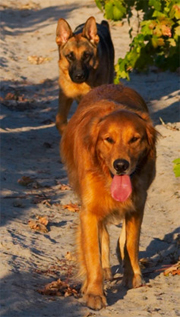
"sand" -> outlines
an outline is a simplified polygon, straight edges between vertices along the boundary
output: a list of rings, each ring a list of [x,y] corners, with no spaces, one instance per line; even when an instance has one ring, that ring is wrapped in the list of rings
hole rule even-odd
[[[93,1],[52,0],[16,1],[11,0],[7,1],[1,0],[1,56],[0,60],[1,68],[0,76],[1,82],[1,217],[0,271],[1,281],[0,288],[1,316],[6,317],[70,317],[107,316],[139,317],[180,316],[180,291],[179,274],[164,275],[164,269],[178,262],[179,255],[180,235],[179,200],[179,180],[173,173],[173,159],[180,157],[179,148],[180,126],[179,122],[178,73],[162,72],[155,70],[145,74],[135,73],[131,75],[131,81],[121,81],[140,92],[148,104],[155,126],[161,134],[157,147],[157,176],[149,191],[142,228],[139,256],[143,265],[143,275],[147,284],[141,288],[128,290],[121,285],[122,275],[116,256],[116,242],[121,229],[113,224],[110,228],[111,242],[111,261],[114,278],[113,282],[105,284],[108,306],[99,312],[95,312],[87,308],[81,299],[74,296],[49,296],[38,293],[47,283],[61,279],[72,286],[79,286],[74,261],[68,259],[66,255],[74,251],[75,229],[78,219],[78,211],[63,209],[66,204],[79,204],[70,188],[60,186],[68,183],[67,174],[60,160],[59,149],[60,137],[54,124],[58,101],[58,56],[55,35],[57,20],[61,17],[67,19],[72,28],[83,22],[92,14],[99,23],[104,18]],[[123,25],[111,23],[111,32],[115,48],[116,58],[124,56],[129,46],[128,25],[125,20]],[[46,217],[49,222],[40,232],[29,227],[29,220],[37,221],[37,216]],[[77,106],[74,102],[70,117]],[[137,22],[134,16],[133,25]],[[163,125],[159,118],[163,119]]]

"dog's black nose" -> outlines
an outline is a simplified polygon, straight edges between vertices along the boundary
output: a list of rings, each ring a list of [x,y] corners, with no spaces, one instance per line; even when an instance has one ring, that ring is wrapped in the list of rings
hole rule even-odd
[[[83,71],[78,71],[80,72],[76,72],[75,77],[76,81],[84,81],[85,79],[85,75]]]
[[[118,159],[114,161],[113,165],[115,169],[118,173],[118,174],[123,173],[129,168],[129,162],[126,160],[122,159]]]

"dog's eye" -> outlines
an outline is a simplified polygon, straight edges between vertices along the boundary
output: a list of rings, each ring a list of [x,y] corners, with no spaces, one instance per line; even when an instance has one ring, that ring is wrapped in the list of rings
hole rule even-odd
[[[139,141],[139,137],[132,137],[129,142],[130,143],[135,143],[138,139]]]
[[[71,52],[67,54],[66,57],[69,61],[74,61],[75,60],[75,56],[73,52]]]
[[[111,137],[107,137],[106,139],[105,137],[105,141],[107,141],[109,143],[113,144],[114,142],[114,141]]]
[[[86,61],[90,60],[90,59],[92,55],[90,52],[84,52],[83,56],[83,60],[88,60]]]

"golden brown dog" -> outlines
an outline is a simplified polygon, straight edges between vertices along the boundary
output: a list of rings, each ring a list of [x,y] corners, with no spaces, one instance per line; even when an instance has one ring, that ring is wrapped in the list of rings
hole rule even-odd
[[[91,88],[96,87],[102,84],[113,82],[114,68],[114,49],[110,34],[108,22],[102,20],[101,24],[96,23],[94,17],[90,17],[85,23],[77,27],[73,33],[67,21],[63,19],[59,19],[56,34],[56,41],[58,45],[59,53],[59,88],[60,86],[59,95],[59,106],[58,113],[56,117],[56,126],[60,133],[62,133],[64,128],[67,123],[67,118],[73,99],[80,100]]]
[[[61,153],[63,160],[66,165],[70,182],[81,201],[81,206],[78,244],[81,267],[85,275],[85,279],[82,289],[87,306],[96,310],[100,309],[107,303],[103,290],[103,278],[111,278],[111,273],[109,259],[109,237],[106,226],[112,217],[124,218],[123,235],[120,244],[121,255],[124,262],[124,284],[130,287],[138,287],[144,283],[142,277],[138,261],[140,231],[147,194],[147,191],[155,176],[156,145],[157,133],[151,122],[146,104],[139,94],[133,90],[122,85],[115,85],[111,84],[98,87],[90,91],[81,101],[76,112],[70,120],[63,134],[61,144]]]

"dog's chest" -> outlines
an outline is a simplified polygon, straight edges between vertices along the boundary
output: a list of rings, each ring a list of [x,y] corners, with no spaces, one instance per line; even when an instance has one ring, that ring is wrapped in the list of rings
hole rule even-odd
[[[73,83],[69,77],[69,81],[66,76],[64,79],[64,76],[60,76],[59,80],[59,84],[65,95],[70,98],[80,100],[82,96],[83,96],[89,92],[91,88],[88,84],[84,82],[80,84],[74,83]]]

